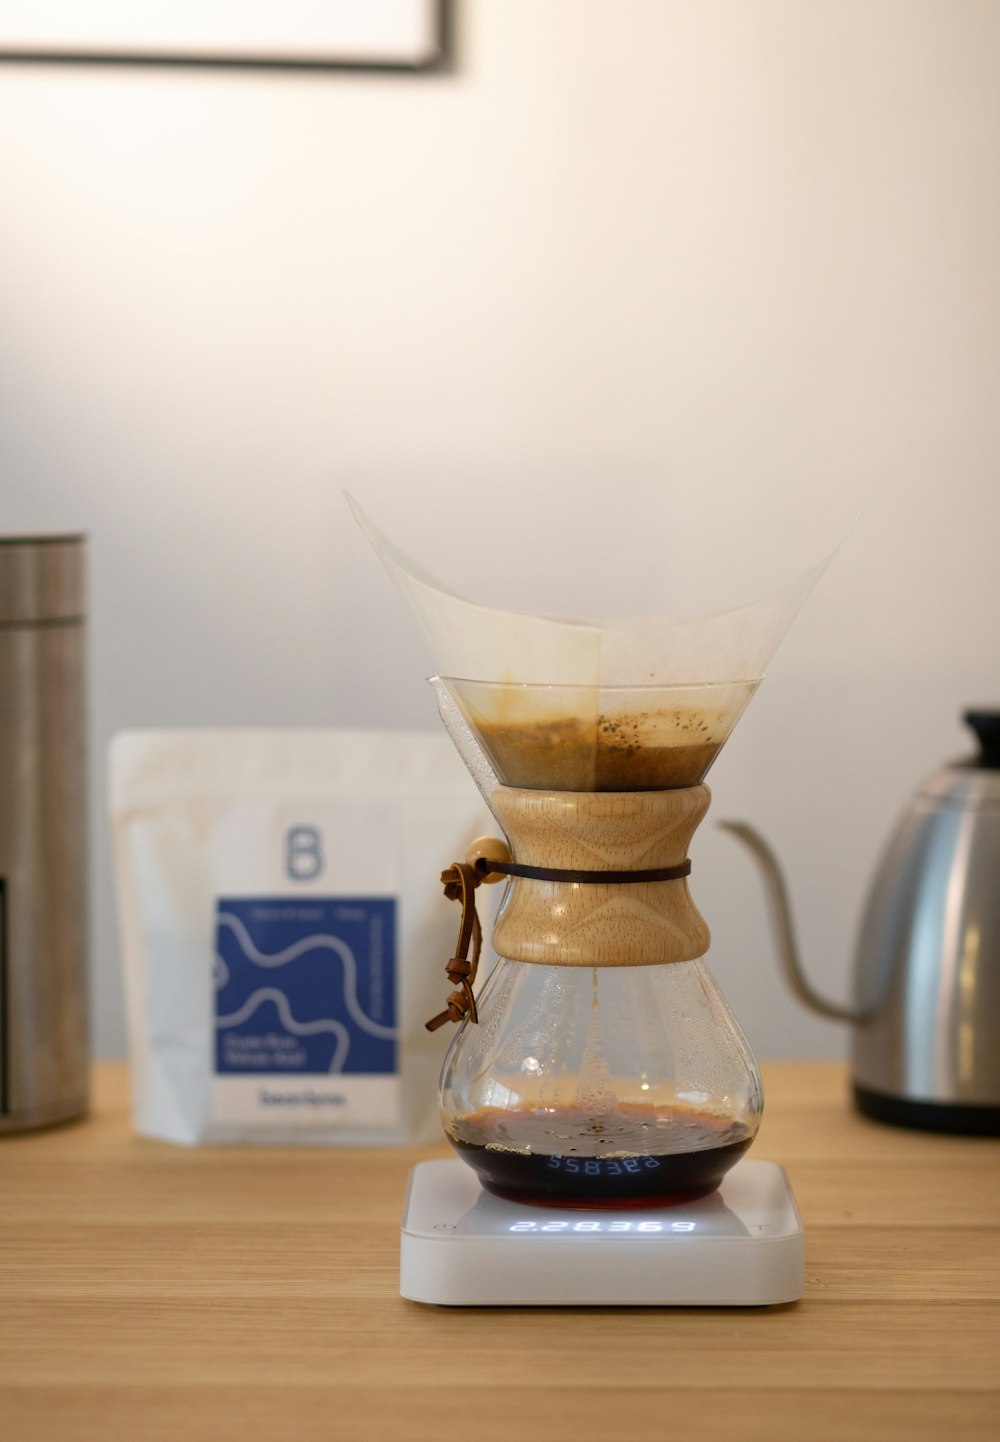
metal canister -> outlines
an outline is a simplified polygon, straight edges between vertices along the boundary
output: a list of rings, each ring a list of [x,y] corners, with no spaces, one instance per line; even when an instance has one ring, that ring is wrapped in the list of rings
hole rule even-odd
[[[87,977],[88,894],[85,663],[85,537],[78,535],[0,536],[0,1134],[72,1119],[86,1110],[89,1067]]]

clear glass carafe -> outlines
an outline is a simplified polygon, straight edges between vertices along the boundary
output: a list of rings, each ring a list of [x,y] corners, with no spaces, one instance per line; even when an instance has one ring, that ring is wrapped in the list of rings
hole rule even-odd
[[[439,1099],[446,1136],[490,1192],[518,1202],[579,1207],[625,1207],[668,1203],[710,1193],[750,1145],[759,1126],[763,1091],[754,1059],[703,958],[709,936],[681,877],[664,882],[597,885],[566,880],[513,880],[501,905],[495,935],[500,955],[477,1002],[478,1020],[464,1019],[444,1062]],[[679,688],[613,689],[495,685],[435,677],[432,682],[447,727],[522,862],[584,860],[598,872],[684,860],[690,834],[707,808],[708,794],[700,782],[754,689],[753,682]]]
[[[450,1047],[441,1076],[440,1100],[444,1130],[460,1157],[474,1167],[487,1190],[514,1201],[565,1206],[624,1207],[667,1203],[710,1193],[754,1140],[764,1100],[754,1057],[703,960],[631,967],[546,966],[500,958],[478,1000],[478,1026],[466,1020]]]

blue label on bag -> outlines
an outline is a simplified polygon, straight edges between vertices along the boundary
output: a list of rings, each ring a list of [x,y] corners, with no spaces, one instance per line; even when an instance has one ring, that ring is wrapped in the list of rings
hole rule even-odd
[[[217,1074],[394,1074],[397,1068],[396,907],[395,898],[311,898],[218,899],[216,913],[215,1008],[215,1069]]]

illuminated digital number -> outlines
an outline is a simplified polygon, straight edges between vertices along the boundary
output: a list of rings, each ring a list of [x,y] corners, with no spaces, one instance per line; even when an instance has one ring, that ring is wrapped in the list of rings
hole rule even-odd
[[[694,1221],[675,1221],[668,1224],[659,1221],[647,1220],[636,1222],[616,1219],[606,1223],[588,1220],[571,1223],[564,1221],[550,1221],[542,1223],[528,1220],[519,1221],[510,1225],[509,1232],[528,1233],[537,1231],[548,1232],[562,1232],[569,1229],[577,1233],[598,1233],[605,1232],[622,1234],[634,1231],[645,1234],[658,1234],[667,1229],[676,1233],[689,1233],[697,1229]]]

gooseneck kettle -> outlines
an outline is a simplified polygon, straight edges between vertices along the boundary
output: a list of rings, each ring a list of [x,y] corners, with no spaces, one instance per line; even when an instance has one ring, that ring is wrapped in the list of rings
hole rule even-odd
[[[855,962],[853,1007],[839,1007],[816,995],[801,966],[785,884],[774,854],[761,836],[743,822],[721,823],[748,846],[763,869],[780,958],[798,999],[824,1016],[853,1023],[852,1070],[854,1099],[861,1112],[885,1122],[934,1130],[1000,1135],[1000,710],[976,709],[963,714],[979,741],[979,755],[946,766],[923,782],[899,821],[878,866],[861,920]]]

